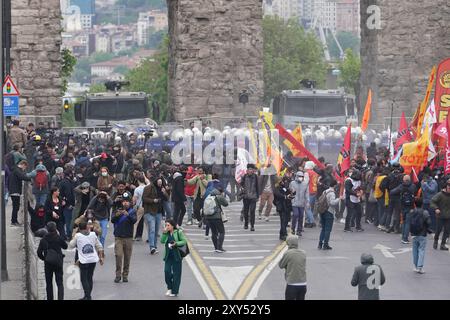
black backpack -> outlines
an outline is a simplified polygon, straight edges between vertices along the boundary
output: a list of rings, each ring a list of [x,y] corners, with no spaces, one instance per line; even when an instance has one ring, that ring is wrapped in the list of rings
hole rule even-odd
[[[407,191],[403,191],[401,195],[401,202],[402,206],[407,207],[413,207],[414,205],[414,196],[408,189]]]
[[[418,209],[411,211],[410,224],[410,233],[414,236],[420,235],[422,233],[424,226],[424,220],[425,220],[423,211],[419,209]]]

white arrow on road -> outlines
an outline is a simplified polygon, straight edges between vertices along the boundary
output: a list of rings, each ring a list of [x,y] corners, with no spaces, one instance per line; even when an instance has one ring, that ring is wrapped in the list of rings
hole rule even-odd
[[[395,258],[395,256],[388,250],[391,250],[391,248],[380,244],[378,244],[372,249],[380,250],[383,255],[387,258]]]
[[[399,254],[408,253],[406,252],[411,252],[412,250],[412,248],[402,248],[395,252],[393,252],[394,255]]]

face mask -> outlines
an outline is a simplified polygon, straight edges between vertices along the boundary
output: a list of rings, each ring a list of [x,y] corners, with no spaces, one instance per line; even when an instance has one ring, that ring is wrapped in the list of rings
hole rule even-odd
[[[298,182],[302,182],[304,178],[302,177],[298,177],[297,180]]]
[[[106,172],[102,172],[102,176],[105,177],[109,176],[108,175],[108,173]]]

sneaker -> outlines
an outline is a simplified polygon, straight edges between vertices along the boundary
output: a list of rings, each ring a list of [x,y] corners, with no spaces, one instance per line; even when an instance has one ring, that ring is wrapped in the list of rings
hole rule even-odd
[[[21,224],[17,222],[15,223],[11,223],[11,225],[9,226],[14,227],[21,227]]]
[[[244,225],[244,229],[247,230],[248,228],[248,226]]]
[[[205,235],[204,239],[207,240],[209,240],[209,236],[207,235]]]
[[[158,252],[159,251],[155,248],[152,248],[150,252],[151,255],[157,254]]]
[[[332,250],[332,246],[331,248],[328,244],[326,244],[321,248],[324,250]]]
[[[202,228],[202,222],[199,222],[198,224],[198,228]]]
[[[282,236],[278,239],[281,241],[286,241],[287,236],[286,238],[286,236]]]
[[[215,252],[218,253],[224,253],[227,252],[223,249],[216,249]]]
[[[176,297],[179,295],[171,293],[167,296],[172,297]]]
[[[296,234],[296,231],[295,230],[291,230],[291,234],[294,235]]]
[[[116,277],[114,280],[115,283],[119,283],[121,281],[121,277]]]
[[[422,267],[420,268],[418,268],[418,273],[420,274],[424,274],[425,272]]]
[[[189,220],[187,223],[187,225],[192,225],[193,224],[192,220]]]
[[[298,237],[302,237],[302,233],[301,232],[297,232],[296,234]]]
[[[344,232],[353,232],[353,230],[351,229],[344,229]]]
[[[265,217],[265,222],[269,222],[270,221],[268,217],[266,219]]]
[[[123,280],[121,280],[125,283],[129,282],[128,281],[128,278],[127,277],[123,277]]]
[[[441,245],[440,248],[440,250],[447,251],[449,251],[449,247],[448,249],[445,245]]]
[[[261,220],[262,218],[262,216],[260,214],[258,217],[258,220]]]
[[[318,249],[321,250],[323,246],[321,243],[320,244],[319,242]]]
[[[255,228],[253,227],[252,226],[250,231],[253,231],[251,232],[255,231]],[[447,248],[447,250],[448,250],[448,249]]]
[[[419,271],[420,270],[416,267],[414,267],[413,269],[413,273],[414,272],[418,273]]]
[[[168,296],[171,294],[172,294],[172,290],[170,288],[166,293],[165,295]]]
[[[356,231],[358,232],[362,232],[365,230],[361,228],[357,228]]]
[[[410,242],[406,240],[407,241],[403,240],[400,242],[403,244],[410,244]]]

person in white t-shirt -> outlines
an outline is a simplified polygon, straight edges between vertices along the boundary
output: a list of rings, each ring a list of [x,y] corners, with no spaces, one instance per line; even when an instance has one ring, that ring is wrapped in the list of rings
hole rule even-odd
[[[102,266],[104,262],[104,253],[103,248],[96,234],[88,229],[88,225],[85,221],[79,224],[79,231],[71,241],[70,240],[69,248],[77,248],[79,260],[80,273],[80,277],[85,296],[79,300],[92,300],[91,294],[93,287],[93,276],[96,265],[99,261]]]

